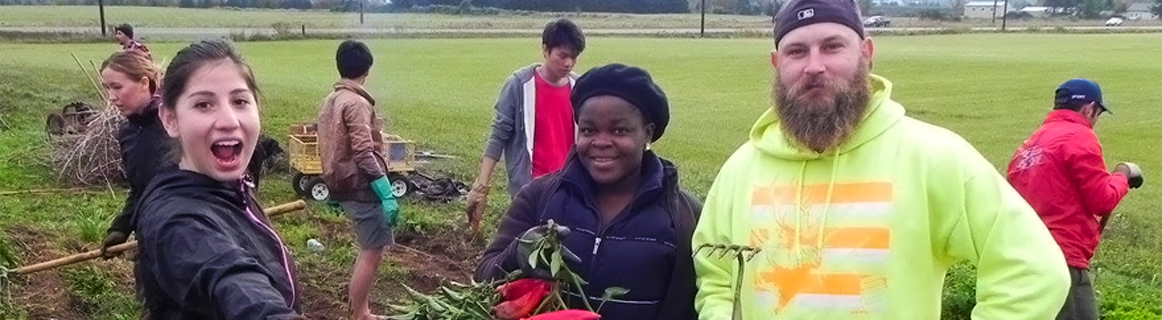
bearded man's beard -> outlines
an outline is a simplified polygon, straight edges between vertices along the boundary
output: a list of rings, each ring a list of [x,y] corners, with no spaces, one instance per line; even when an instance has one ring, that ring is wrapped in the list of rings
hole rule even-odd
[[[795,86],[789,88],[776,75],[775,94],[775,110],[780,118],[782,130],[794,143],[818,153],[824,153],[832,150],[850,138],[867,108],[870,95],[868,80],[869,71],[866,64],[861,64],[854,76],[847,79],[824,80],[819,76],[807,76]]]

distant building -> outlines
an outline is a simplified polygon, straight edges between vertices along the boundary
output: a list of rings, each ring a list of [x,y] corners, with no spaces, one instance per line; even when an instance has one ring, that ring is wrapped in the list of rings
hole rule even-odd
[[[1155,19],[1159,17],[1150,11],[1151,7],[1154,4],[1151,2],[1137,2],[1131,4],[1127,9],[1123,16],[1130,20]]]
[[[998,18],[1004,16],[1004,12],[1006,1],[970,1],[965,4],[964,9],[964,18],[989,19],[993,18],[994,16]]]
[[[906,5],[904,0],[873,0],[872,2],[873,6],[904,6]]]
[[[1019,10],[1019,12],[1024,12],[1030,14],[1030,16],[1038,18],[1042,18],[1050,16],[1051,12],[1051,8],[1042,6],[1028,6]]]

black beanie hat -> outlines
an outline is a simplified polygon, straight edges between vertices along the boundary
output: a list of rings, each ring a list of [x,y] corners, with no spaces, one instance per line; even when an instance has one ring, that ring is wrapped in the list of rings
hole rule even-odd
[[[865,35],[858,8],[852,0],[791,0],[778,12],[774,30],[775,42],[776,47],[784,35],[797,28],[817,23],[831,22],[845,25],[853,30],[863,39]]]
[[[654,130],[651,142],[658,140],[663,134],[669,119],[669,109],[667,97],[660,87],[654,83],[649,73],[642,69],[617,63],[593,68],[578,78],[572,90],[571,98],[574,114],[574,123],[578,118],[578,109],[588,99],[596,96],[605,95],[615,96],[623,99],[639,109],[642,113],[647,123],[654,123]]]
[[[114,28],[114,32],[119,31],[129,38],[132,39],[134,38],[134,31],[133,27],[129,24],[128,23],[124,23]]]

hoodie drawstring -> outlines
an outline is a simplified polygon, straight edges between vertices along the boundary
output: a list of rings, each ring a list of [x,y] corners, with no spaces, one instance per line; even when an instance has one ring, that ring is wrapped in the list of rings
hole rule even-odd
[[[805,189],[805,176],[807,164],[807,161],[803,161],[801,167],[799,178],[798,192],[796,194],[796,210],[800,213],[795,215],[796,217],[794,244],[795,251],[797,255],[796,259],[802,261],[802,252],[800,248],[801,230],[801,218],[803,214],[810,214],[810,208],[805,208],[803,201]]]
[[[830,178],[823,209],[821,214],[815,246],[821,256],[823,248],[823,240],[826,235],[826,226],[827,218],[832,200],[836,177],[835,171],[837,170],[840,155],[837,151],[834,155],[831,167]],[[799,183],[796,202],[796,207],[802,214],[796,214],[796,221],[794,245],[795,251],[797,255],[797,259],[802,260],[801,240],[801,219],[803,214],[810,215],[810,208],[805,208],[804,201],[805,185],[807,161],[803,161],[801,166]]]
[[[835,172],[837,169],[840,155],[837,150],[834,156],[831,168],[831,172],[826,199],[824,203],[824,208],[819,226],[819,235],[817,238],[817,247],[821,255],[823,248],[823,239],[826,235],[826,224],[834,189],[837,174]]]

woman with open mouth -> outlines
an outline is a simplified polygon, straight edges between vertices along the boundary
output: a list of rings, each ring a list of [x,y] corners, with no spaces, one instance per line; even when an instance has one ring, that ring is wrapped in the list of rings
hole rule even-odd
[[[299,319],[301,303],[291,256],[256,201],[247,166],[254,153],[260,130],[256,82],[249,67],[228,43],[217,39],[193,44],[179,51],[167,69],[162,84],[163,100],[160,117],[168,136],[173,139],[173,158],[178,165],[161,171],[147,189],[136,216],[139,245],[135,275],[148,319]]]
[[[476,271],[477,280],[500,279],[519,268],[527,277],[546,277],[548,272],[528,266],[530,248],[522,241],[542,237],[546,232],[545,222],[550,219],[569,229],[562,245],[577,255],[566,267],[587,281],[582,292],[569,292],[566,303],[571,308],[581,309],[599,305],[606,287],[628,288],[627,294],[605,302],[598,312],[603,320],[656,319],[677,320],[696,319],[693,304],[695,290],[691,238],[702,203],[679,188],[677,171],[672,163],[656,155],[648,146],[661,137],[669,121],[669,106],[664,93],[644,70],[619,64],[613,64],[591,69],[578,79],[571,96],[578,136],[563,169],[532,181],[517,194]]]

